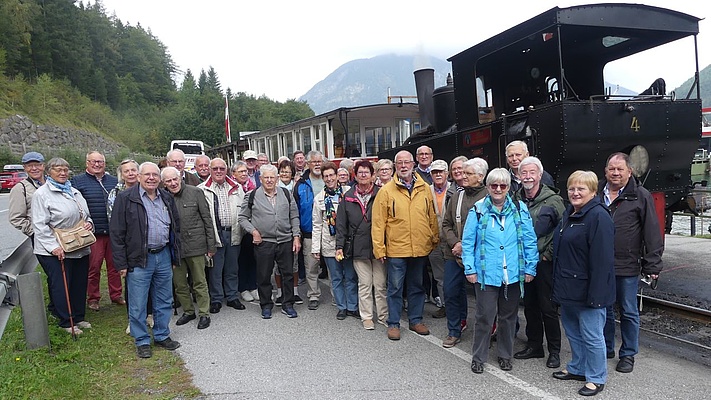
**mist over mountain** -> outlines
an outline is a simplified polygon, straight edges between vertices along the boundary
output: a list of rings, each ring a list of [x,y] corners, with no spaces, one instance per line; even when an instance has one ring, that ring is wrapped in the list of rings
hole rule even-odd
[[[358,59],[345,63],[315,85],[305,94],[298,99],[306,101],[317,115],[341,107],[350,107],[364,105],[387,103],[388,87],[392,96],[416,96],[416,92],[413,71],[424,68],[433,68],[435,72],[434,88],[446,85],[447,74],[451,72],[451,65],[445,60],[427,56],[413,56],[389,54],[366,59]],[[418,103],[416,99],[403,99],[404,102]]]

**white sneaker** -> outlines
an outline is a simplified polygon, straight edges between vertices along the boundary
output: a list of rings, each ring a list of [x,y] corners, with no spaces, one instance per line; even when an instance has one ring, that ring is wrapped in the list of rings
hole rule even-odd
[[[243,300],[247,302],[251,302],[255,300],[251,293],[249,291],[245,290],[246,291],[241,292],[241,296]]]
[[[251,291],[250,292],[251,296],[252,296],[254,301],[259,301],[258,289],[257,291],[256,289]]]
[[[73,332],[75,335],[79,335],[83,333],[79,327],[75,326],[74,327]],[[64,328],[60,328],[67,332],[71,334],[72,332],[72,327],[68,327]]]
[[[153,328],[154,326],[154,321],[153,316],[152,314],[148,314],[146,319],[146,323],[149,328]]]
[[[442,298],[438,296],[434,298],[434,302],[437,308],[441,308],[445,305],[444,304],[441,299]]]
[[[82,321],[77,323],[77,326],[82,329],[91,329],[92,327],[92,326],[89,322],[85,321]]]
[[[130,327],[130,323],[129,323],[125,331],[126,334],[129,335],[131,334]]]

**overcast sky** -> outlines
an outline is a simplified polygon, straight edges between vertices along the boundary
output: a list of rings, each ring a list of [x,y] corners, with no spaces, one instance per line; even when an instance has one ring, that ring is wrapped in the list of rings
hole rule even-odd
[[[191,70],[196,77],[211,66],[216,70],[223,88],[282,101],[298,98],[341,65],[349,61],[388,53],[429,55],[445,59],[498,33],[556,6],[563,7],[592,3],[597,1],[554,1],[548,0],[522,1],[502,0],[487,2],[460,0],[423,1],[419,0],[364,0],[353,2],[334,0],[274,1],[235,0],[102,0],[108,15],[115,13],[119,19],[134,26],[139,23],[163,42],[180,71]],[[694,74],[693,39],[685,39],[665,51],[630,61],[639,65],[632,74],[619,72],[624,66],[606,68],[606,79],[638,92],[645,89],[658,77],[666,78],[668,89],[676,88]],[[706,0],[645,0],[644,4],[669,8],[701,18],[711,17],[711,2]],[[711,27],[708,21],[701,21],[698,41],[700,70],[711,63]]]

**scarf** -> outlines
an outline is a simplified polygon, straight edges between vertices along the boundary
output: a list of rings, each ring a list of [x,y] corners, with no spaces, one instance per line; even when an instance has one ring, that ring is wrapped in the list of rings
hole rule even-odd
[[[73,199],[74,195],[72,191],[72,186],[70,181],[68,180],[63,184],[60,183],[50,177],[47,177],[47,182],[51,183],[54,186],[59,189],[64,193],[65,193],[70,196],[69,197]]]
[[[337,196],[340,198],[342,195],[342,189],[340,185],[333,189],[329,189],[328,187],[324,187],[325,195],[325,208],[327,223],[328,221],[329,232],[331,236],[335,236],[336,232],[336,210],[337,202],[335,205],[333,201],[333,196]]]
[[[525,279],[524,270],[525,266],[523,248],[523,236],[521,219],[519,209],[513,202],[509,195],[506,196],[505,202],[501,212],[496,208],[491,201],[491,197],[487,195],[484,200],[480,223],[481,229],[481,238],[479,252],[480,262],[482,273],[480,278],[482,290],[484,290],[485,285],[486,257],[485,247],[487,230],[488,229],[492,214],[499,217],[512,215],[516,230],[518,253],[519,281],[522,298],[524,290],[523,286]],[[504,292],[507,299],[507,291],[505,287]]]

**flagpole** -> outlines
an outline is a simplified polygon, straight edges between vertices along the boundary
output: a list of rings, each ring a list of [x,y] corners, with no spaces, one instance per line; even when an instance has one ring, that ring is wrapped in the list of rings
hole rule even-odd
[[[229,120],[228,99],[226,95],[225,97],[225,126],[226,140],[229,144],[231,141],[231,137],[230,124]]]

